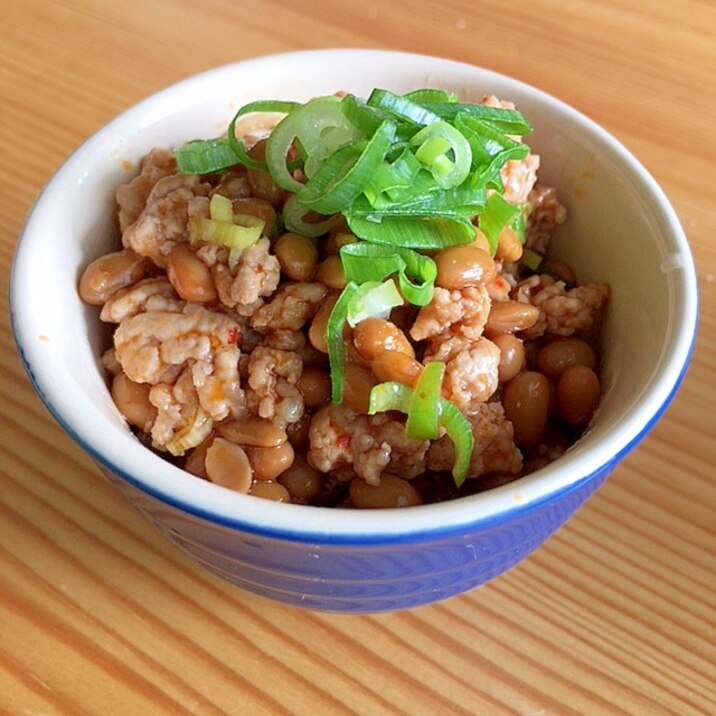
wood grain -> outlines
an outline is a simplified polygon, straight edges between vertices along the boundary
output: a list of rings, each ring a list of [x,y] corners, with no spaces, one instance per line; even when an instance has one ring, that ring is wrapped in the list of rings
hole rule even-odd
[[[712,127],[716,96],[716,6],[708,0],[534,0],[530,3],[442,1],[243,0],[125,2],[5,0],[0,9],[0,262],[5,286],[18,233],[36,195],[68,152],[113,115],[161,87],[214,65],[272,52],[331,46],[382,47],[434,54],[486,66],[538,86],[577,107],[610,130],[638,156],[667,192],[688,233],[698,268],[702,317],[693,360],[682,388],[660,423],[573,520],[523,564],[490,585],[442,603],[402,613],[355,617],[299,612],[231,588],[204,573],[166,544],[100,477],[89,460],[52,420],[35,395],[17,358],[10,330],[6,291],[2,293],[0,420],[0,714],[87,715],[200,714],[425,714],[716,714],[716,460],[714,450],[716,402],[716,144]]]

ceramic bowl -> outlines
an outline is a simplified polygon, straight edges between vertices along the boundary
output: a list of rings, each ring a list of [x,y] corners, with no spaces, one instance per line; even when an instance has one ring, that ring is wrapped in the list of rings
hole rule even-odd
[[[642,165],[616,140],[584,115],[537,89],[478,67],[426,56],[370,50],[324,50],[275,55],[224,66],[187,79],[138,103],[95,133],[66,160],[41,193],[28,218],[17,247],[11,282],[11,313],[15,340],[30,378],[49,411],[77,443],[94,458],[104,475],[175,545],[217,575],[242,588],[280,602],[336,612],[372,612],[413,607],[462,593],[498,576],[521,561],[565,523],[657,421],[677,389],[690,357],[697,315],[696,278],[686,238],[668,199]],[[130,433],[111,400],[99,359],[105,337],[96,310],[82,304],[75,289],[83,267],[118,241],[112,214],[114,192],[150,149],[221,134],[238,107],[251,100],[269,98],[304,100],[343,89],[364,97],[376,86],[402,93],[425,85],[455,91],[464,100],[478,100],[487,92],[513,101],[536,128],[528,143],[542,156],[541,180],[558,188],[571,216],[554,243],[557,255],[571,263],[582,282],[609,282],[613,291],[604,338],[603,401],[587,433],[559,461],[510,484],[452,502],[395,510],[342,510],[276,503],[235,493],[187,474],[144,448]]]

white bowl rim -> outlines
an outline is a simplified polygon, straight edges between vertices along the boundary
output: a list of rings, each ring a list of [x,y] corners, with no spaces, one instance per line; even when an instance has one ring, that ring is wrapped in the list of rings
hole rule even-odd
[[[13,262],[10,284],[11,326],[24,367],[48,410],[69,435],[103,467],[141,491],[173,507],[219,525],[269,537],[324,544],[375,544],[428,539],[459,532],[475,525],[502,521],[573,489],[612,466],[644,437],[670,403],[687,369],[695,339],[697,319],[697,281],[688,241],[674,210],[659,185],[627,148],[588,117],[547,93],[489,69],[432,56],[386,50],[340,48],[279,53],[226,64],[192,76],[152,94],[115,117],[89,137],[63,162],[38,196],[20,234]],[[339,58],[356,62],[379,63],[398,59],[422,64],[435,70],[446,65],[520,87],[579,123],[585,132],[611,152],[622,168],[648,192],[660,222],[667,226],[673,252],[681,258],[675,281],[677,319],[671,325],[657,371],[643,400],[626,414],[619,430],[614,429],[595,447],[565,455],[549,466],[509,484],[453,501],[398,510],[346,510],[275,503],[236,493],[193,477],[145,449],[127,432],[128,442],[119,449],[103,440],[101,426],[80,416],[59,386],[57,367],[42,361],[36,347],[36,333],[31,330],[32,318],[23,309],[22,297],[28,274],[25,257],[36,214],[46,208],[42,204],[50,188],[62,182],[69,164],[84,152],[90,151],[97,138],[124,119],[149,113],[171,97],[221,73],[228,77],[251,68],[251,63],[329,60]]]

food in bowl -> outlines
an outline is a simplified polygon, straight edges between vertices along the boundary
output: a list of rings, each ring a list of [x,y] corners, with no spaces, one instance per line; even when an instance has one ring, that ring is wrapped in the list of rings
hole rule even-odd
[[[442,90],[422,89],[400,95],[377,89],[365,100],[343,93],[304,102],[260,101],[241,107],[224,136],[151,151],[142,162],[139,174],[117,190],[117,219],[122,246],[92,261],[81,277],[78,291],[85,302],[101,307],[100,319],[113,326],[112,343],[103,355],[115,404],[142,442],[188,472],[234,490],[275,500],[328,507],[401,507],[454,499],[515,480],[553,461],[580,437],[598,405],[601,320],[611,293],[606,283],[579,284],[569,265],[548,258],[549,237],[567,215],[554,189],[538,182],[539,159],[522,139],[532,128],[514,106],[489,95],[480,103],[464,103]],[[246,119],[255,121],[250,132],[238,129]]]
[[[457,595],[497,577],[525,559],[570,518],[649,431],[673,398],[688,365],[697,322],[697,280],[686,236],[663,190],[621,143],[581,113],[537,89],[482,68],[433,57],[373,50],[321,50],[268,56],[213,69],[146,98],[102,127],[65,161],[38,198],[24,226],[13,262],[10,303],[14,336],[27,373],[49,411],[113,484],[173,545],[214,574],[246,590],[294,606],[348,613],[405,609]],[[403,509],[366,510],[334,509],[260,499],[196,478],[138,441],[112,402],[100,357],[107,344],[107,327],[78,295],[77,281],[92,258],[118,248],[113,220],[114,195],[132,168],[155,147],[180,147],[192,138],[221,135],[241,104],[269,95],[303,102],[347,87],[365,97],[376,84],[403,94],[423,85],[434,85],[477,103],[484,92],[512,99],[535,126],[527,141],[540,156],[540,181],[556,188],[570,216],[554,231],[549,255],[571,265],[582,282],[609,281],[611,296],[598,365],[602,388],[600,405],[582,436],[556,460],[526,476],[463,498]]]

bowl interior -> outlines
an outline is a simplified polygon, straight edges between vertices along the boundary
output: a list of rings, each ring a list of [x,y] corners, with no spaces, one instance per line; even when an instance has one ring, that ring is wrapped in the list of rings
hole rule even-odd
[[[15,257],[11,293],[13,325],[20,352],[45,403],[68,431],[101,462],[133,484],[172,503],[225,522],[246,524],[298,534],[358,534],[368,530],[377,534],[439,529],[446,520],[453,525],[516,509],[518,505],[537,500],[588,475],[629,448],[663,409],[684,370],[694,333],[696,310],[695,281],[688,245],[671,207],[649,175],[616,141],[583,116],[535,89],[479,68],[429,57],[363,50],[294,53],[268,57],[220,68],[180,83],[140,103],[99,130],[69,158],[45,188],[27,222]],[[610,282],[614,294],[605,331],[604,400],[589,433],[557,463],[515,483],[455,503],[360,515],[267,502],[231,493],[185,474],[142,448],[128,431],[109,397],[99,357],[107,333],[99,324],[97,311],[82,304],[75,289],[82,269],[90,260],[115,246],[118,239],[113,220],[114,191],[135,172],[140,159],[155,146],[175,146],[189,139],[221,135],[237,108],[249,100],[270,98],[302,100],[343,89],[365,97],[374,86],[401,92],[424,86],[443,87],[470,101],[490,92],[515,102],[536,128],[529,142],[542,159],[541,180],[557,187],[571,215],[556,241],[557,254],[573,265],[581,282]]]

